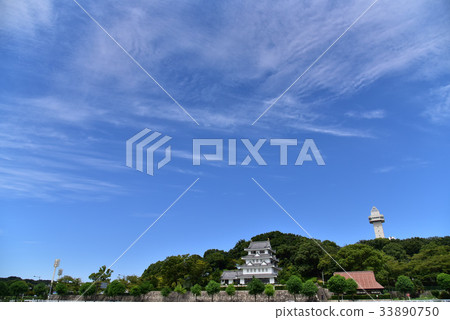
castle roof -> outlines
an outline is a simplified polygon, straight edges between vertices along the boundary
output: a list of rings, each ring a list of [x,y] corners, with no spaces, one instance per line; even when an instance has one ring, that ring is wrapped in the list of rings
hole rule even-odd
[[[244,249],[245,251],[260,250],[268,249],[274,252],[276,251],[272,249],[269,239],[265,241],[251,241],[248,248]]]

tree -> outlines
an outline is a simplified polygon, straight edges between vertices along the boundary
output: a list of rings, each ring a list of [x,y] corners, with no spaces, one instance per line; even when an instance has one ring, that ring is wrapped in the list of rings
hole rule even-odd
[[[410,279],[409,277],[402,275],[400,276],[399,276],[395,285],[396,290],[402,293],[406,296],[406,293],[409,293],[413,292],[414,288],[414,284],[413,283]]]
[[[198,296],[202,295],[201,294],[202,289],[200,285],[198,284],[194,284],[196,285],[192,286],[190,290],[193,295],[195,296],[195,300],[197,301]]]
[[[264,292],[268,299],[269,302],[271,300],[269,299],[275,295],[275,289],[273,285],[271,284],[267,284],[265,287]]]
[[[172,291],[170,287],[164,287],[163,289],[162,287],[161,294],[164,297],[168,297]]]
[[[434,242],[432,242],[425,245],[421,248],[420,252],[414,255],[409,263],[407,272],[402,274],[419,280],[426,285],[436,285],[437,275],[443,272],[446,273],[450,273],[450,265],[448,257],[450,256],[450,245],[439,245]]]
[[[186,288],[185,288],[180,284],[178,284],[175,288],[174,290],[177,294],[177,301],[178,301],[180,296],[185,294],[187,292]]]
[[[301,293],[306,296],[310,299],[314,296],[315,296],[318,291],[318,288],[312,280],[308,280],[303,284],[302,288]]]
[[[81,283],[81,279],[79,278],[74,278],[68,275],[66,275],[58,279],[58,282],[67,284],[66,285],[68,290],[68,293],[74,294],[78,293]]]
[[[68,292],[68,288],[66,284],[61,282],[58,282],[55,287],[55,289],[58,295],[63,296],[61,295],[66,295]]]
[[[49,289],[44,283],[40,283],[36,285],[35,285],[33,289],[34,292],[39,298],[44,299],[47,297],[49,290]]]
[[[144,295],[151,291],[153,291],[155,289],[153,285],[153,284],[148,281],[144,281],[139,285],[140,293]]]
[[[18,280],[20,281],[16,281],[10,284],[9,289],[10,293],[17,299],[18,298],[27,292],[29,288],[28,284],[24,281]]]
[[[236,293],[236,289],[233,284],[229,284],[226,289],[225,291],[231,298],[233,302],[233,297],[235,294]]]
[[[300,294],[303,286],[301,279],[297,276],[294,275],[290,277],[286,283],[286,285],[287,289],[290,294],[294,295],[294,299],[296,302],[296,295]]]
[[[100,267],[98,272],[90,274],[89,277],[89,279],[93,281],[96,285],[99,290],[100,286],[100,283],[104,282],[109,283],[113,270],[109,269],[104,265],[101,267]]]
[[[349,278],[347,279],[346,280],[346,287],[345,292],[352,295],[352,301],[353,299],[353,295],[357,293],[358,284],[357,283],[354,279],[350,278]]]
[[[92,283],[90,282],[86,282],[81,285],[79,289],[79,294],[84,296],[86,297],[95,295],[97,291],[97,287]]]
[[[0,297],[2,298],[8,296],[9,292],[9,289],[6,283],[4,282],[0,282]]]
[[[249,294],[254,295],[255,299],[255,303],[256,301],[256,296],[263,293],[265,288],[264,285],[260,279],[253,277],[251,281],[248,283],[247,287]]]
[[[405,250],[401,245],[400,243],[392,242],[390,242],[383,247],[382,251],[398,260],[399,261],[403,261],[407,259],[407,254]]]
[[[137,297],[141,295],[141,290],[139,286],[135,285],[136,286],[131,287],[129,291],[129,292],[132,296]]]
[[[119,275],[118,280],[121,282],[128,288],[126,289],[131,289],[131,287],[139,285],[140,281],[139,277],[135,275],[127,275],[129,276],[124,276],[120,277]]]
[[[123,283],[118,280],[114,280],[107,286],[106,291],[106,295],[113,297],[119,296],[124,294],[126,291],[126,287]]]
[[[437,275],[437,282],[438,284],[441,288],[442,289],[447,291],[450,292],[450,275],[445,273],[441,273]]]
[[[206,291],[208,295],[210,295],[212,300],[210,301],[213,301],[214,295],[220,292],[220,284],[213,280],[211,280],[207,285],[205,288]]]
[[[338,294],[343,295],[347,288],[346,284],[347,284],[345,277],[338,275],[334,275],[328,280],[327,285],[328,289],[335,294],[340,295]]]
[[[212,271],[219,270],[230,269],[234,268],[235,264],[233,260],[229,257],[225,251],[216,249],[210,249],[206,251],[205,252],[203,258],[204,258],[206,262],[208,262],[212,269]]]

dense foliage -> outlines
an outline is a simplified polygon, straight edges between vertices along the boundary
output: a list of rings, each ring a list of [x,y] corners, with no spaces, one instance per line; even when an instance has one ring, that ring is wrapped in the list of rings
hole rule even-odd
[[[278,281],[284,285],[293,274],[304,280],[322,278],[322,271],[327,281],[335,271],[342,271],[337,264],[323,251],[325,250],[345,269],[351,271],[373,270],[378,282],[384,286],[393,288],[399,275],[405,275],[413,279],[422,286],[437,286],[436,278],[439,273],[450,273],[450,237],[414,238],[399,240],[380,239],[366,240],[342,247],[331,241],[314,240],[293,234],[287,234],[276,231],[258,235],[252,238],[253,241],[261,241],[269,238],[279,260],[282,270],[279,274]],[[195,284],[199,284],[203,287],[211,280],[219,282],[222,270],[234,270],[236,264],[242,263],[241,257],[247,253],[243,250],[248,246],[249,241],[239,240],[233,248],[228,251],[213,249],[207,250],[202,257],[198,255],[188,255],[170,256],[149,266],[142,275],[142,279],[149,281],[157,288],[168,286],[173,288],[179,283],[188,288]]]
[[[342,271],[336,263],[337,261],[345,270],[352,271],[373,270],[378,282],[390,290],[396,287],[403,292],[407,290],[418,292],[428,289],[434,290],[434,295],[444,298],[450,296],[450,237],[415,238],[405,239],[381,239],[365,240],[342,247],[331,241],[314,240],[297,235],[275,231],[254,236],[251,240],[260,241],[269,239],[279,261],[279,265],[282,269],[278,277],[278,281],[289,288],[289,279],[296,279],[290,286],[293,291],[313,296],[316,289],[310,284],[324,277],[328,284],[335,271]],[[180,296],[186,290],[199,293],[199,288],[210,289],[212,300],[220,288],[220,277],[223,271],[235,269],[237,264],[243,263],[242,256],[246,255],[245,249],[251,241],[239,240],[234,247],[227,251],[209,248],[203,255],[189,254],[168,257],[149,266],[140,277],[135,275],[120,277],[116,281],[123,285],[113,284],[121,288],[118,293],[125,292],[137,296],[165,288],[161,294],[167,295],[178,286],[177,292]],[[96,284],[87,283],[82,284],[81,279],[65,275],[57,280],[53,288],[61,294],[75,294],[83,292],[90,287],[86,296],[102,293],[109,294],[104,289],[111,281],[113,270],[103,266],[88,277]],[[23,279],[16,277],[0,278],[0,299],[10,298],[19,299],[26,297],[45,298],[50,286],[50,280]],[[355,292],[354,285],[347,282],[344,290],[349,296]],[[403,277],[399,284],[399,276],[404,276],[412,282],[413,288]],[[325,249],[336,261],[331,259],[324,251]],[[199,285],[192,291],[194,285]]]

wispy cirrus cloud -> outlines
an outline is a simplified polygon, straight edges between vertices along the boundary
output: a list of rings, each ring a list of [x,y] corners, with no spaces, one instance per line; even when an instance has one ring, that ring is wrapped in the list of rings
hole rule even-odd
[[[431,95],[431,105],[427,107],[425,111],[424,110],[424,115],[432,121],[432,122],[440,124],[448,123],[450,119],[450,85],[445,85],[447,86],[442,86],[436,89],[432,90]]]
[[[385,110],[379,109],[375,110],[359,111],[349,111],[345,113],[345,115],[352,118],[369,119],[380,119],[385,118],[386,114]]]

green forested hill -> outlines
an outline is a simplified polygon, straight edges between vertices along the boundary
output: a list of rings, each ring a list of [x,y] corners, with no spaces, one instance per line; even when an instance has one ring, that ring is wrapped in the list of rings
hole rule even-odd
[[[346,271],[354,271],[373,270],[378,281],[385,286],[393,286],[399,275],[406,275],[427,286],[436,286],[436,275],[442,272],[450,274],[450,237],[417,238],[389,240],[385,239],[363,240],[357,243],[341,247],[331,241],[312,240],[298,235],[275,231],[254,236],[251,240],[257,241],[270,239],[272,246],[277,252],[277,256],[280,260],[280,266],[284,269],[279,273],[278,281],[283,283],[292,275],[297,275],[305,280],[311,278],[321,278],[323,273],[326,279],[330,277],[334,271],[341,271],[336,262],[340,264]],[[188,254],[168,257],[164,260],[150,265],[142,274],[142,280],[149,281],[156,287],[175,286],[178,282],[187,287],[198,283],[203,286],[211,279],[218,281],[223,270],[235,269],[236,264],[241,263],[240,258],[247,253],[243,249],[248,246],[249,241],[239,240],[233,248],[228,251],[213,249],[208,250],[201,256]],[[325,249],[336,261],[326,254]]]

